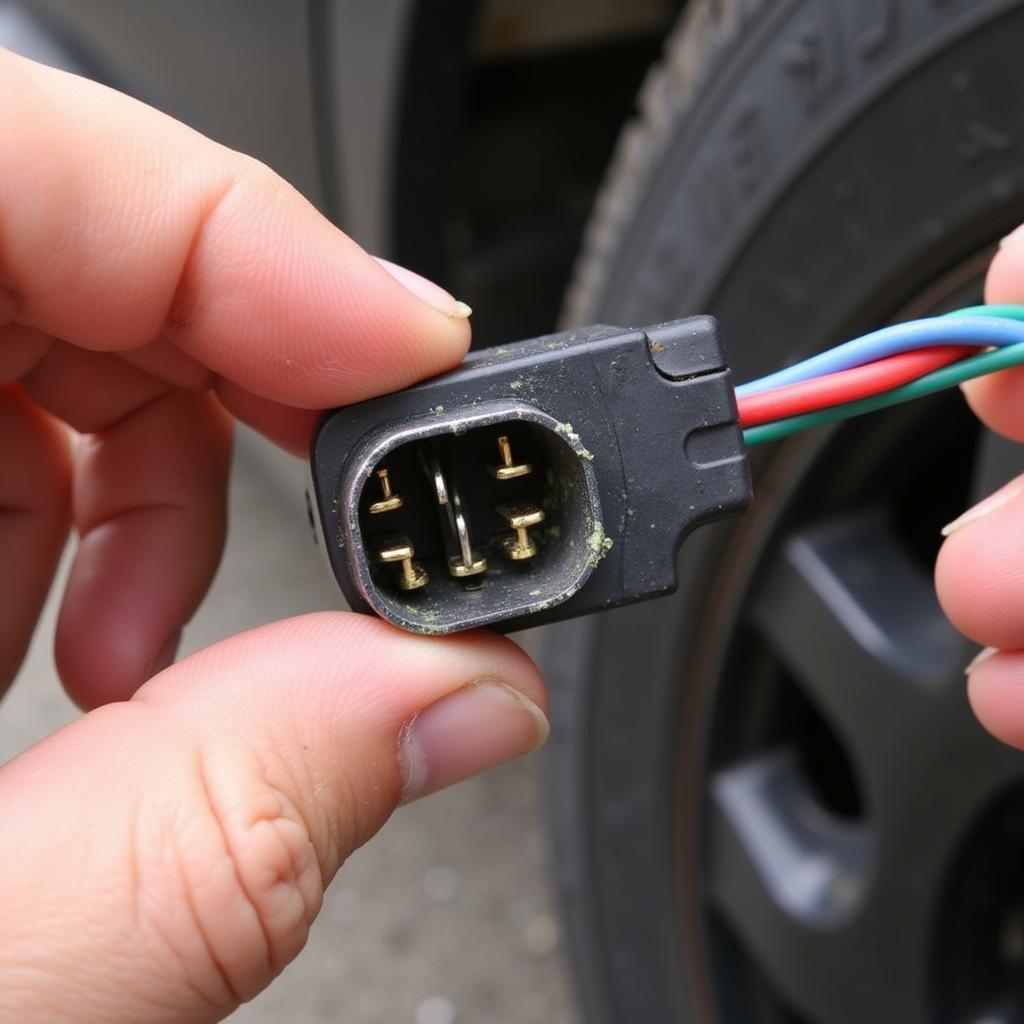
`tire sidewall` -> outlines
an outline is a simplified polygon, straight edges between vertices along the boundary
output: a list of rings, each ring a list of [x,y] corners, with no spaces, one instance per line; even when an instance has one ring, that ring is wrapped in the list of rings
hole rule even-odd
[[[1024,93],[1009,39],[1024,37],[1024,4],[1008,2],[822,0],[817,3],[692,4],[644,92],[644,118],[626,132],[589,234],[569,306],[573,322],[644,323],[705,311],[720,316],[736,377],[749,378],[885,320],[944,271],[999,238],[1024,215]],[[546,635],[544,664],[553,690],[553,740],[549,752],[547,792],[556,869],[587,1024],[705,1020],[711,1005],[706,974],[690,968],[687,931],[699,926],[698,894],[680,885],[680,858],[701,839],[678,834],[679,806],[695,796],[677,770],[682,760],[692,777],[700,771],[701,684],[692,663],[715,573],[729,549],[729,529],[715,526],[687,541],[680,564],[680,590],[674,597],[554,628]],[[795,70],[810,47],[822,64],[810,85]],[[689,749],[681,750],[683,730],[690,729]]]

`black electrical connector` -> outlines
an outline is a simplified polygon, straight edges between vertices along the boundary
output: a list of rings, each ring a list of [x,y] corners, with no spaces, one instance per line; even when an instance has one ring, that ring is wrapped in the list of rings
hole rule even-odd
[[[704,315],[637,330],[592,326],[472,353],[458,369],[400,392],[332,411],[320,423],[311,448],[313,522],[344,595],[353,609],[376,613],[406,630],[436,635],[492,624],[509,631],[668,593],[676,588],[676,555],[682,539],[697,525],[743,510],[751,499],[751,485],[734,394],[716,320]]]

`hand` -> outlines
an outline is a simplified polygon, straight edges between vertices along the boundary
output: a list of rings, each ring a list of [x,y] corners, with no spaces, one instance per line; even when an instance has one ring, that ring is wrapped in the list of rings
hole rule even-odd
[[[1018,477],[965,513],[951,526],[937,563],[936,578],[940,600],[949,618],[962,632],[985,647],[968,669],[970,701],[981,723],[997,737],[1014,746],[1024,748],[1024,477]],[[972,408],[989,427],[1015,441],[1024,442],[1024,372],[1013,370],[970,382],[963,387]],[[989,270],[985,295],[989,303],[1024,303],[1024,227],[1005,239]]]
[[[0,769],[0,1020],[94,1022],[216,1021],[264,987],[301,948],[327,883],[348,854],[376,831],[401,799],[412,799],[537,746],[546,735],[543,686],[529,660],[511,642],[490,634],[423,640],[363,616],[327,613],[275,624],[229,639],[169,668],[177,638],[211,580],[223,541],[231,413],[290,449],[304,451],[317,410],[392,390],[458,363],[470,339],[464,308],[438,286],[367,256],[270,171],[115,92],[0,52],[0,631],[0,685],[7,686],[18,667],[71,524],[81,536],[59,618],[56,646],[60,675],[87,715]],[[83,435],[72,444],[65,423]]]

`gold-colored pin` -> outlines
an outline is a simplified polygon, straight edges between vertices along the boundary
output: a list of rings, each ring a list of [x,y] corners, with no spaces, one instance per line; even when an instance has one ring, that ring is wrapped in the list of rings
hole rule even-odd
[[[495,507],[497,512],[515,532],[502,538],[502,545],[507,556],[516,561],[532,558],[537,554],[537,545],[528,532],[529,527],[535,526],[545,520],[545,511],[534,505],[522,503],[518,504],[501,504]]]
[[[533,466],[529,463],[515,463],[512,454],[509,438],[503,435],[497,438],[500,462],[496,465],[488,465],[489,472],[498,480],[504,480],[516,478],[531,473]]]
[[[398,581],[398,586],[403,590],[409,591],[421,588],[427,584],[429,577],[425,570],[413,560],[414,556],[414,549],[408,538],[403,535],[399,535],[390,539],[378,552],[378,559],[385,564],[400,563],[401,572]]]
[[[460,556],[455,556],[449,559],[448,566],[450,575],[456,578],[468,578],[485,572],[487,568],[487,560],[473,552],[473,557],[470,561],[466,561]]]
[[[378,514],[401,508],[404,502],[401,496],[393,492],[387,468],[379,468],[376,473],[380,484],[381,498],[370,505],[369,514]]]

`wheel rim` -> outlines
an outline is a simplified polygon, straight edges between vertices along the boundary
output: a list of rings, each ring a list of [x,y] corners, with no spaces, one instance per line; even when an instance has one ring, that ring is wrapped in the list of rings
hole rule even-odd
[[[712,601],[703,642],[687,675],[697,699],[684,702],[680,838],[687,937],[687,971],[707,1019],[793,1022],[1010,1020],[1006,1007],[1018,1007],[1024,948],[1022,894],[1005,849],[1024,851],[1024,838],[1011,827],[1014,808],[1024,808],[1024,761],[983,733],[966,706],[962,671],[972,649],[945,620],[934,596],[930,570],[942,526],[989,484],[977,468],[988,463],[992,443],[949,396],[786,445],[773,457],[759,488],[776,499],[749,517]],[[910,307],[916,313],[968,301],[983,259],[960,266]]]

